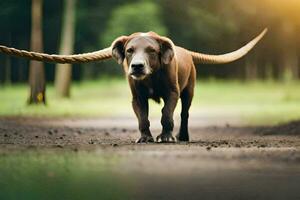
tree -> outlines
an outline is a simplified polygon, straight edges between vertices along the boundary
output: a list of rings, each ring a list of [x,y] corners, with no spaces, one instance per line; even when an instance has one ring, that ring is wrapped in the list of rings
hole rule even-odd
[[[45,75],[44,66],[42,62],[32,61],[30,63],[29,79],[30,87],[30,91],[29,104],[37,104],[41,103],[45,104],[46,102],[45,92],[46,88],[45,84]],[[32,12],[31,45],[31,50],[34,51],[41,52],[43,51],[42,34],[42,8],[43,0],[32,0],[32,8],[31,12]]]
[[[101,37],[101,42],[103,46],[110,45],[114,39],[122,35],[127,35],[131,34],[135,32],[143,32],[154,31],[162,35],[167,35],[167,29],[161,21],[161,11],[157,3],[149,1],[140,1],[142,2],[128,3],[120,6],[114,9],[111,16],[110,20],[108,22],[106,30]]]
[[[64,14],[63,21],[62,35],[60,47],[60,54],[73,54],[74,42],[75,19],[75,16],[76,0],[65,0]],[[70,88],[72,73],[72,65],[70,64],[57,64],[56,67],[55,82],[55,86],[57,94],[61,97],[70,97]]]
[[[163,23],[161,19],[161,11],[160,7],[157,2],[153,1],[137,1],[131,2],[121,3],[116,7],[112,10],[110,17],[107,21],[106,27],[104,29],[103,33],[99,34],[99,42],[101,47],[106,47],[112,44],[114,39],[122,35],[127,35],[131,34],[135,32],[144,32],[153,31],[159,34],[163,35],[167,35],[167,29]],[[96,68],[91,72],[96,75],[99,70],[101,74],[120,75],[122,74],[122,71],[116,62],[107,62],[99,63],[103,66]],[[86,73],[88,68],[85,68]]]

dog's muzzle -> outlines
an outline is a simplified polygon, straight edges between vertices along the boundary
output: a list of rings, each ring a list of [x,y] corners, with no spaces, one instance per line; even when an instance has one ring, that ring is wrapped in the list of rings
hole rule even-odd
[[[137,75],[141,74],[141,75],[146,73],[144,71],[145,65],[144,63],[133,63],[135,64],[131,64],[131,70],[132,68],[131,73],[131,75]]]
[[[146,77],[149,73],[148,64],[147,66],[146,62],[142,61],[138,60],[140,61],[135,61],[131,62],[129,71],[128,73],[133,79],[140,80]]]

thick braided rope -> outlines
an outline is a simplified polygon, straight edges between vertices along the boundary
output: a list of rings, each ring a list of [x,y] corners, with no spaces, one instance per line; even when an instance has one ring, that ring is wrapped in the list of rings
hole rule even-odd
[[[267,30],[266,28],[263,32],[247,44],[241,48],[233,52],[221,55],[212,55],[204,54],[187,50],[188,52],[192,57],[195,64],[199,63],[204,64],[222,64],[231,62],[239,59],[248,53],[263,37],[266,34]]]
[[[112,58],[112,52],[111,47],[106,48],[98,51],[88,53],[69,55],[60,55],[40,53],[21,50],[0,45],[0,52],[8,55],[13,56],[25,58],[32,60],[47,62],[62,63],[62,64],[69,63],[82,63],[93,62]]]

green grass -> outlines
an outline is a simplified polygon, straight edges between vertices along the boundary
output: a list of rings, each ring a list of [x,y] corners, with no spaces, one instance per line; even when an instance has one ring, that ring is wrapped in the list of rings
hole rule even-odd
[[[300,118],[300,82],[291,82],[287,83],[277,82],[250,82],[228,81],[199,81],[196,87],[195,96],[191,110],[191,115],[206,117],[231,117],[240,119],[243,123],[258,124],[271,124],[293,120]],[[53,86],[47,86],[47,106],[29,106],[25,103],[28,97],[28,85],[6,86],[0,87],[0,116],[37,116],[60,117],[107,117],[134,116],[131,106],[131,99],[129,87],[125,79],[102,79],[98,81],[78,83],[72,84],[72,99],[66,99],[57,98]],[[162,105],[151,103],[150,108],[150,116],[159,116]],[[178,114],[180,110],[180,106],[178,106],[176,112]]]
[[[250,124],[274,124],[287,122],[293,120],[300,119],[300,82],[280,83],[282,82],[244,82],[233,81],[229,82],[207,82],[199,83],[196,92],[195,110],[201,113],[201,109],[206,111],[211,115],[220,115],[236,117],[240,118],[243,123]]]
[[[95,82],[85,82],[81,84],[74,84],[72,87],[72,98],[68,99],[58,98],[55,93],[53,86],[51,85],[47,87],[47,106],[28,106],[26,102],[29,94],[28,86],[24,85],[12,86],[8,86],[0,88],[0,115],[5,116],[51,116],[71,116],[75,117],[98,116],[113,116],[125,114],[131,110],[125,105],[130,103],[129,89],[126,86],[126,80],[112,80],[106,79]]]
[[[130,180],[126,180],[126,184],[122,179],[122,175],[111,170],[120,163],[120,158],[115,155],[110,155],[99,152],[75,152],[63,150],[63,152],[49,151],[28,151],[20,152],[0,153],[0,199],[5,199],[16,200],[20,199],[29,200],[37,200],[41,199],[45,200],[60,199],[104,199],[102,200],[111,199],[128,199],[127,195],[127,191],[131,186]]]

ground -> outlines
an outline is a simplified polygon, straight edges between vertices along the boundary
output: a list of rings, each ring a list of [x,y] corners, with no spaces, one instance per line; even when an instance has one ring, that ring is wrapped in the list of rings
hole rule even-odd
[[[29,118],[1,117],[0,122],[0,168],[3,173],[0,177],[0,199],[19,199],[23,197],[30,199],[164,199],[299,199],[300,167],[300,122],[295,122],[279,126],[240,126],[233,121],[227,121],[222,123],[220,118],[218,125],[213,125],[201,117],[193,117],[190,124],[191,142],[187,143],[165,144],[134,144],[135,139],[140,135],[136,129],[136,120],[132,118]],[[154,117],[152,129],[154,136],[158,135],[160,130],[159,119]],[[17,193],[11,193],[15,187]]]
[[[189,127],[191,141],[187,143],[161,144],[135,144],[134,141],[138,138],[137,123],[130,105],[130,94],[125,80],[113,80],[103,79],[98,81],[72,85],[72,99],[61,99],[56,97],[53,86],[47,87],[47,106],[27,106],[25,102],[28,94],[27,86],[23,85],[0,87],[0,199],[79,199],[214,199],[281,199],[300,199],[299,185],[300,181],[300,120],[300,83],[216,81],[198,81],[191,110]],[[151,129],[155,138],[162,130],[159,121],[161,105],[150,103],[150,113]],[[180,105],[179,104],[175,114],[176,133],[178,129]]]

